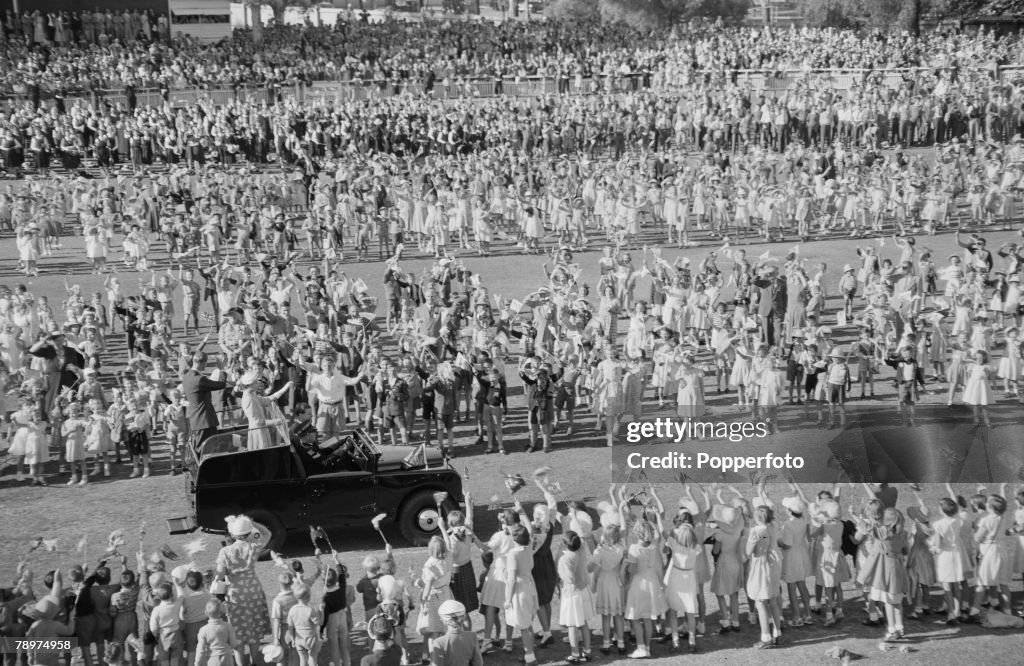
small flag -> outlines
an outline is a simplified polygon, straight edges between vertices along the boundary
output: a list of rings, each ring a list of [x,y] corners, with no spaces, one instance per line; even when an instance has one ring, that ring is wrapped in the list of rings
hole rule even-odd
[[[58,539],[42,539],[42,545],[45,551],[52,553],[57,551],[58,543]]]
[[[199,537],[184,544],[183,549],[187,556],[191,559],[197,554],[206,550],[206,541],[203,537]]]
[[[79,540],[76,545],[76,552],[84,552],[87,546],[87,535],[83,535]]]

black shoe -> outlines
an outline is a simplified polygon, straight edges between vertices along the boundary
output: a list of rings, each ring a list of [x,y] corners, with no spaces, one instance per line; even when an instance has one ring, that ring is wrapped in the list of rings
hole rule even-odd
[[[868,619],[861,622],[863,626],[873,627],[877,627],[882,626],[883,622],[882,620],[874,620]]]

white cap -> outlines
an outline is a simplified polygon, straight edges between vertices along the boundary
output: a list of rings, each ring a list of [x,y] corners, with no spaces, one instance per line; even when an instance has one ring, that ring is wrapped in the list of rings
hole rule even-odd
[[[464,615],[466,612],[466,607],[461,603],[452,599],[450,599],[443,602],[438,609],[438,615],[443,616],[451,616]]]
[[[242,537],[254,532],[254,527],[252,522],[247,516],[242,515],[238,516],[228,516],[225,520],[229,534],[233,537]]]

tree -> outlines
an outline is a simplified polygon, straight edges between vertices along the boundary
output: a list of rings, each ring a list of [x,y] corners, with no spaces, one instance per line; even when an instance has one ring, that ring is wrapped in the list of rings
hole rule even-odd
[[[549,18],[579,22],[586,22],[597,21],[600,17],[599,0],[555,0],[546,7],[544,12]]]
[[[681,21],[702,18],[714,20],[721,19],[727,22],[739,22],[745,17],[751,5],[751,0],[555,0],[546,12],[549,17],[571,20],[587,20],[597,18],[607,22],[623,22],[638,28],[653,28]]]

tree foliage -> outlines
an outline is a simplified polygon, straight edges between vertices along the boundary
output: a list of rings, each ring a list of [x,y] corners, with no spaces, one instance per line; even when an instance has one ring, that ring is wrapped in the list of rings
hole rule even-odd
[[[896,2],[889,0],[800,0],[799,5],[806,22],[814,27],[859,28],[885,30],[904,30],[914,33],[919,32],[921,19],[926,13],[945,15],[956,10],[956,5],[967,4],[956,0],[903,0]]]
[[[578,20],[591,20],[599,18],[607,22],[623,22],[635,27],[650,28],[692,19],[704,18],[714,20],[720,19],[732,23],[741,21],[746,15],[751,5],[751,0],[555,0],[548,8],[547,15],[554,18]]]

